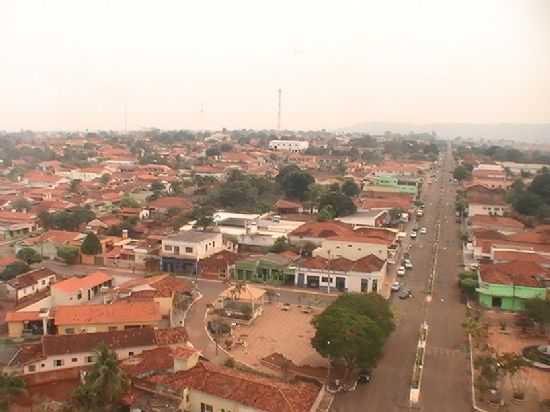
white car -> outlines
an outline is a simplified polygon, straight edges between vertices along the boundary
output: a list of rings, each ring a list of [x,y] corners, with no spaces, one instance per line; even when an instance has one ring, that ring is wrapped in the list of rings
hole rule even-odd
[[[412,239],[416,239],[417,235],[417,232],[416,231],[412,231],[410,234],[410,236]]]
[[[413,267],[413,266],[412,262],[408,259],[407,259],[404,261],[404,265],[405,269],[412,269]]]
[[[427,229],[426,227],[422,227],[420,230],[420,234],[427,234]]]
[[[400,282],[396,281],[397,282],[393,282],[391,286],[391,291],[396,292],[398,292],[400,290],[401,286]]]
[[[404,276],[406,272],[406,270],[404,266],[400,266],[397,270],[397,275],[400,276]]]

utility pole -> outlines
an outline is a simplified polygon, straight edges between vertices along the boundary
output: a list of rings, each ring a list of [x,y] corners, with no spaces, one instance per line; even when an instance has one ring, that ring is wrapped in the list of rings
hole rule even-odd
[[[282,90],[280,87],[278,90],[278,113],[277,128],[280,132],[281,128],[281,115],[282,97]]]

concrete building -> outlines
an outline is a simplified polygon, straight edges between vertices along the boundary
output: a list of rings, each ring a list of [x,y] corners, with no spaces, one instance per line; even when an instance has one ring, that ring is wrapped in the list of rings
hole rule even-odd
[[[96,272],[82,277],[71,277],[55,284],[51,288],[52,302],[53,306],[66,305],[73,305],[85,303],[97,300],[101,296],[102,288],[110,289],[112,285],[113,277],[103,272]]]
[[[162,240],[161,257],[161,270],[166,272],[189,273],[195,273],[197,265],[199,261],[225,249],[221,232],[204,232],[190,230],[192,231],[183,231],[168,236]]]
[[[6,282],[6,288],[9,296],[18,301],[50,287],[51,284],[55,282],[57,278],[57,274],[49,269],[45,268],[39,268],[17,276],[14,278]]]
[[[269,143],[269,148],[275,150],[279,150],[293,152],[301,152],[305,150],[309,147],[309,141],[289,140],[271,140]]]

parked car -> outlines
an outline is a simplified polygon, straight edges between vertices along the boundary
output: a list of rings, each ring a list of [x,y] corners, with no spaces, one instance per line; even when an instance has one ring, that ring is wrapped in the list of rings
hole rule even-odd
[[[412,291],[406,287],[399,292],[398,297],[401,299],[407,299],[411,297],[412,297]]]
[[[415,231],[411,231],[410,235],[411,239],[416,239],[417,235],[417,232]]]
[[[404,265],[405,269],[413,269],[413,265],[411,261],[409,259],[405,259],[404,261]]]
[[[365,369],[362,369],[359,373],[359,375],[357,381],[358,384],[366,384],[371,382],[372,376],[370,371]]]
[[[406,270],[404,266],[400,266],[397,270],[397,276],[404,276],[406,272]]]
[[[420,234],[427,234],[427,229],[426,227],[422,227],[420,230]]]
[[[396,292],[398,292],[400,290],[401,286],[400,282],[396,281],[397,282],[393,282],[391,286],[391,291]]]

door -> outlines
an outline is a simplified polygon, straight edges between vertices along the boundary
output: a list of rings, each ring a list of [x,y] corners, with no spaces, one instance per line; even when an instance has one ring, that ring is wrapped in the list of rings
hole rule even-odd
[[[492,297],[492,307],[497,308],[501,308],[502,306],[502,298],[500,297]]]
[[[345,290],[346,286],[346,279],[343,277],[336,277],[336,284],[335,282],[336,288],[340,291],[341,291]]]
[[[300,287],[304,287],[305,281],[305,277],[304,273],[298,273],[297,285]]]

